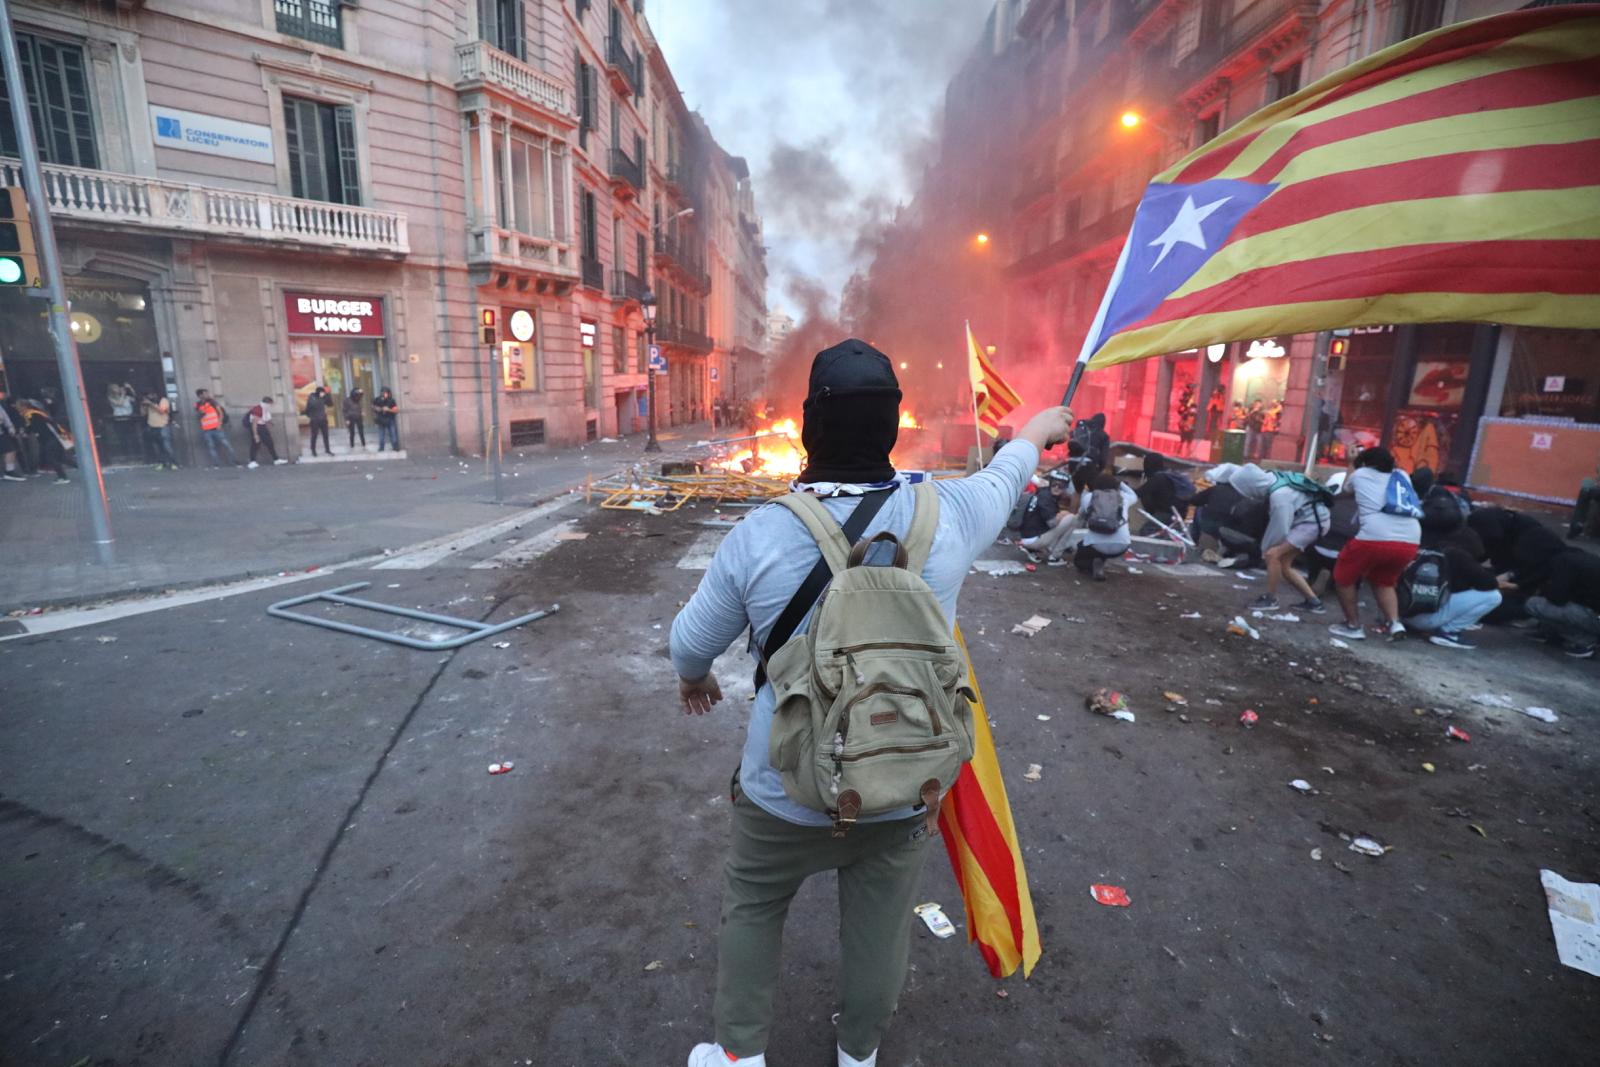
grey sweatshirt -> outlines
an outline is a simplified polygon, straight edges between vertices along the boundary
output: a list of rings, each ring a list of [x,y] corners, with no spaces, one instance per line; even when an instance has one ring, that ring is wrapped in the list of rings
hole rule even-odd
[[[755,653],[821,554],[801,520],[779,505],[768,505],[754,510],[724,538],[695,594],[674,621],[670,638],[673,664],[681,678],[698,679],[709,673],[714,662],[747,628],[751,631],[752,669]],[[937,481],[941,512],[932,550],[922,575],[932,589],[953,629],[960,588],[975,559],[996,538],[1039,460],[1039,451],[1028,442],[1014,441],[1000,450],[987,468],[972,477]],[[772,815],[800,825],[830,826],[827,815],[793,803],[783,790],[780,774],[768,763],[768,739],[776,700],[770,684],[762,685],[752,706],[740,772],[740,785],[749,799]],[[888,529],[903,537],[910,527],[914,495],[904,487],[894,493],[868,525],[863,537]],[[842,525],[859,500],[854,496],[824,497],[823,504]],[[878,817],[882,820],[909,818],[915,812],[910,808]],[[797,632],[805,632],[808,616]]]

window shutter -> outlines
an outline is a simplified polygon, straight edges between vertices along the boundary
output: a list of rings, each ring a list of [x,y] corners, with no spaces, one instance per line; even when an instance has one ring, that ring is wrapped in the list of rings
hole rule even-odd
[[[81,48],[18,33],[17,40],[22,78],[40,155],[44,162],[96,169],[99,165],[86,68]],[[0,154],[15,156],[19,150],[9,108],[9,96],[0,79]]]
[[[306,198],[307,194],[304,174],[306,162],[302,148],[299,102],[291,98],[285,97],[284,104],[285,138],[291,178],[291,195],[297,198]]]
[[[526,60],[525,39],[525,14],[522,0],[503,0],[502,12],[506,23],[502,30],[502,35],[507,51],[520,60]]]
[[[359,167],[353,109],[349,106],[340,106],[334,109],[334,116],[338,150],[339,175],[342,188],[334,199],[338,202],[350,205],[359,205],[361,201]]]
[[[644,234],[640,233],[636,235],[637,271],[641,284],[644,284],[647,277],[647,242]]]

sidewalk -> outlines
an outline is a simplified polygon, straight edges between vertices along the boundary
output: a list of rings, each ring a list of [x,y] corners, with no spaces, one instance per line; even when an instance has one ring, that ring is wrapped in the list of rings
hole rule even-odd
[[[167,473],[150,468],[118,468],[105,473],[117,561],[109,568],[93,563],[86,501],[77,471],[72,486],[57,486],[47,477],[0,485],[0,612],[56,606],[305,569],[396,549],[506,517],[510,508],[527,507],[594,478],[644,460],[643,434],[610,443],[598,442],[535,456],[507,455],[504,468],[504,505],[496,505],[485,461],[444,457],[398,461],[265,466],[256,470],[189,468]],[[665,458],[710,435],[708,425],[679,426],[659,435]]]

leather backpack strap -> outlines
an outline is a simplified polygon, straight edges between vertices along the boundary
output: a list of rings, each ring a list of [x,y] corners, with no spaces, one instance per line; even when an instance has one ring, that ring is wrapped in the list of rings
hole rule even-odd
[[[776,499],[775,503],[787,508],[801,520],[822,551],[823,557],[834,574],[842,573],[848,566],[848,556],[852,546],[851,541],[846,540],[841,527],[816,497],[805,493],[791,493]]]
[[[760,650],[753,683],[757,691],[766,681],[766,663],[793,635],[822,592],[834,573],[825,553],[804,580],[773,626]],[[867,525],[893,494],[893,490],[865,493],[840,530],[836,531],[848,547],[860,538]],[[812,499],[812,503],[825,512],[818,501]],[[791,499],[783,496],[780,503]]]
[[[940,502],[936,487],[932,481],[923,481],[913,486],[915,508],[911,525],[903,542],[908,556],[907,568],[911,573],[920,575],[926,566],[933,544],[938,525]]]

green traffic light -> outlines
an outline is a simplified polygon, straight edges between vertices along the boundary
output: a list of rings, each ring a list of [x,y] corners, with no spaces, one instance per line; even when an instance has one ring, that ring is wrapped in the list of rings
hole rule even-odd
[[[0,257],[0,285],[15,285],[22,281],[24,274],[21,261],[14,258]]]

